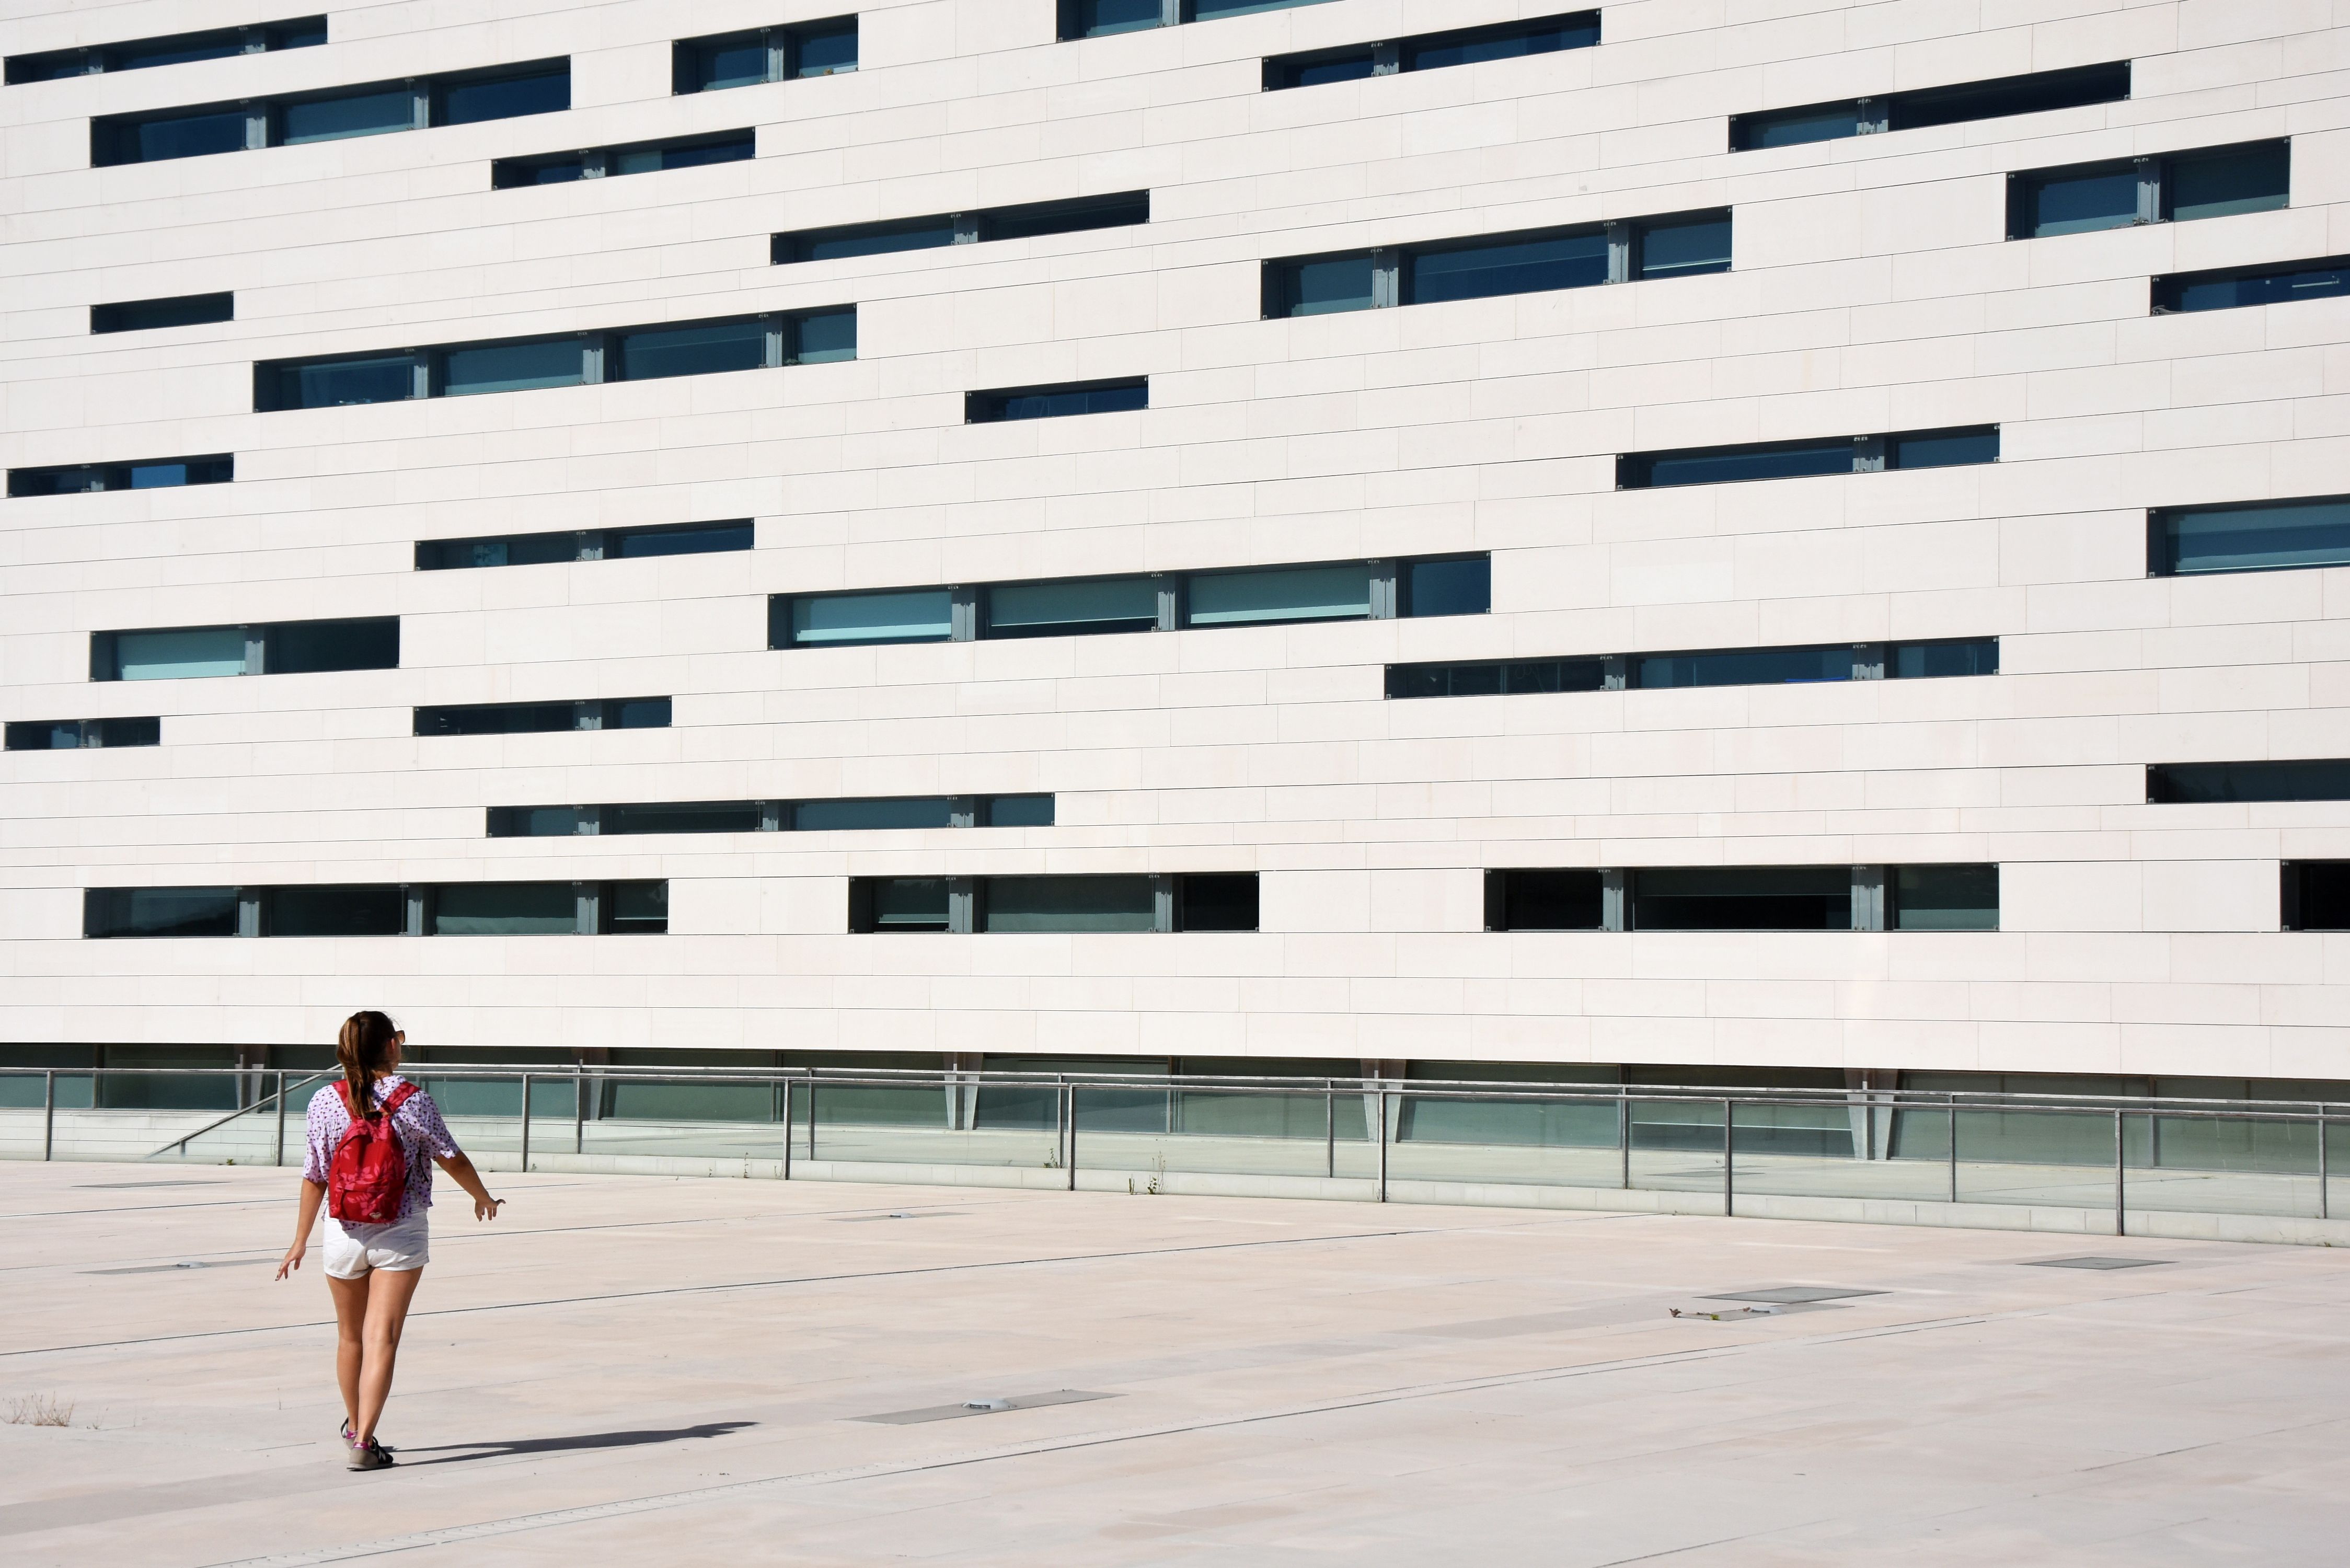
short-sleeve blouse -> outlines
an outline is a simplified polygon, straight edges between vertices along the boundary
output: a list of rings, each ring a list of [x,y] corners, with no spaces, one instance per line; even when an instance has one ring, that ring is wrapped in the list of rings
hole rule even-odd
[[[399,1217],[404,1220],[432,1205],[432,1158],[453,1158],[460,1153],[430,1095],[419,1088],[390,1116],[393,1131],[400,1145],[408,1173]],[[325,1184],[335,1150],[351,1122],[338,1081],[324,1085],[312,1096],[307,1114],[307,1152],[303,1173],[304,1180]],[[377,1079],[371,1085],[371,1097],[379,1106],[405,1079],[390,1076]]]

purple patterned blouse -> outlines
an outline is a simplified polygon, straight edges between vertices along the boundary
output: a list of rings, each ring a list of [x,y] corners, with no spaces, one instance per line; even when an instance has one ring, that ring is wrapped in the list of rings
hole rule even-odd
[[[432,1157],[452,1158],[460,1153],[430,1095],[420,1088],[390,1116],[395,1137],[399,1139],[407,1168],[407,1179],[400,1212],[402,1220],[431,1206]],[[324,1085],[312,1096],[307,1114],[307,1153],[302,1178],[324,1185],[333,1155],[352,1118],[343,1106],[339,1081]],[[377,1079],[371,1086],[371,1096],[379,1105],[404,1078],[395,1075]]]

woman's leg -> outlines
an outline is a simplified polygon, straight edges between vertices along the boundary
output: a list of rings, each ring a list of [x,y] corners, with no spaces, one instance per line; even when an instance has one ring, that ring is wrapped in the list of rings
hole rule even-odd
[[[391,1385],[399,1344],[411,1301],[424,1271],[421,1267],[409,1271],[374,1270],[369,1276],[373,1282],[367,1303],[363,1333],[365,1355],[359,1386],[358,1412],[353,1429],[355,1443],[363,1444],[373,1437]]]
[[[357,1431],[363,1354],[363,1334],[370,1296],[371,1272],[351,1280],[328,1276],[328,1282],[337,1314],[338,1337],[336,1362],[337,1378],[351,1428]]]

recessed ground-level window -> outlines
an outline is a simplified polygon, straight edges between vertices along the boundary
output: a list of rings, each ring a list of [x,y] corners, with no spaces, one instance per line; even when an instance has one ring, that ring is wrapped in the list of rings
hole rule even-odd
[[[855,932],[967,932],[1050,934],[1253,930],[1257,921],[1256,876],[1253,873],[1235,874],[1012,876],[1006,877],[858,877],[849,881],[848,929]]]

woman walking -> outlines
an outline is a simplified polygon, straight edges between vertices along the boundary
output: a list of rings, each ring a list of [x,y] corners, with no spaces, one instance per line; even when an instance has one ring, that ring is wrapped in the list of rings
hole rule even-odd
[[[367,1010],[354,1014],[341,1026],[336,1053],[345,1077],[314,1094],[307,1113],[307,1158],[298,1199],[296,1231],[276,1276],[282,1281],[301,1265],[322,1201],[329,1207],[324,1239],[328,1281],[338,1316],[337,1376],[347,1414],[343,1430],[350,1469],[376,1469],[394,1462],[374,1434],[390,1390],[405,1317],[427,1260],[432,1165],[436,1162],[472,1197],[477,1220],[494,1220],[502,1201],[490,1198],[472,1161],[456,1147],[429,1094],[396,1075],[405,1038],[384,1012]]]

